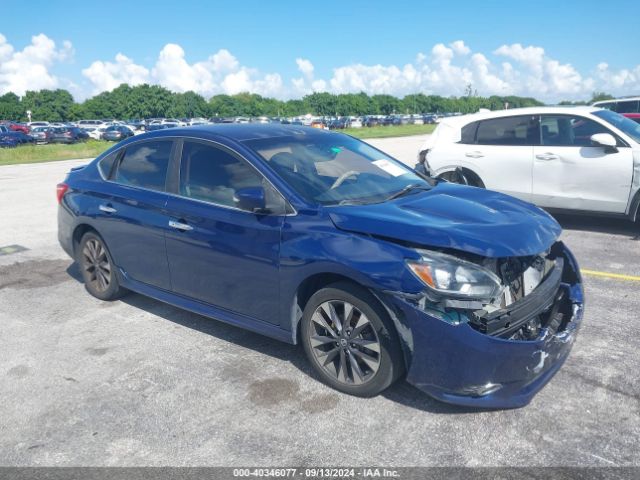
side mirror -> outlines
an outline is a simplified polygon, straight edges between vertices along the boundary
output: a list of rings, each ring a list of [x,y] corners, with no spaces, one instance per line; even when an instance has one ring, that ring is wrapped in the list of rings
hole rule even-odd
[[[606,133],[598,133],[600,134],[595,134],[590,137],[590,139],[593,145],[598,146],[604,147],[608,151],[617,151],[617,142],[613,135]]]
[[[269,213],[266,207],[265,190],[261,187],[249,187],[236,190],[234,198],[237,204],[238,208],[256,213]]]

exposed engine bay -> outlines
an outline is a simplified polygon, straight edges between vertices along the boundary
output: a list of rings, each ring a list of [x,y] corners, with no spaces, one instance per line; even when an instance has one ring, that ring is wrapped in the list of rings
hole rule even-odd
[[[568,293],[569,284],[576,274],[559,253],[560,249],[554,245],[550,250],[537,255],[524,257],[495,258],[465,257],[469,260],[489,270],[499,277],[503,288],[498,297],[483,301],[469,301],[450,299],[424,299],[420,302],[426,310],[444,320],[453,323],[468,323],[479,332],[489,335],[512,340],[534,340],[540,337],[543,331],[552,334],[562,331],[572,316],[572,306]]]

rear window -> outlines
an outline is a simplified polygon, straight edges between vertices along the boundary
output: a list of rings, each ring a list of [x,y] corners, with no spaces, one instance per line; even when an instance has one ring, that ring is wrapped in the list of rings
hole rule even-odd
[[[514,116],[484,120],[479,123],[476,136],[476,143],[484,145],[505,145],[509,146],[528,145],[533,145],[537,143],[536,139],[537,135],[537,126],[535,121],[532,116]]]
[[[114,180],[120,183],[153,190],[164,191],[168,167],[172,145],[172,141],[153,141],[136,144],[127,148],[125,153],[117,168]]]
[[[112,153],[106,156],[98,162],[98,168],[104,179],[109,179],[112,172],[113,166],[121,150]]]
[[[460,143],[467,144],[475,144],[475,138],[478,125],[479,122],[473,122],[463,127],[461,131],[461,139]]]

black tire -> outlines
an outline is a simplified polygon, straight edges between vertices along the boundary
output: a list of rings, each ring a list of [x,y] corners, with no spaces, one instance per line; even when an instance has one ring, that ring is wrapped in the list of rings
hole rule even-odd
[[[477,187],[481,188],[485,188],[483,183],[473,172],[460,168],[458,168],[452,171],[442,173],[438,178],[448,181],[448,182]]]
[[[337,390],[359,397],[372,397],[382,392],[404,373],[404,362],[396,330],[386,311],[369,291],[355,284],[347,282],[339,282],[321,289],[310,298],[305,307],[301,321],[301,336],[306,355],[315,371],[322,381]],[[336,325],[330,322],[326,325],[336,333],[340,330],[340,338],[334,336],[327,330],[323,330],[318,321],[313,319],[316,314],[322,316],[320,309],[330,303],[337,305],[332,312],[340,316],[341,301],[343,318],[339,323],[344,323],[345,328],[335,329]],[[327,365],[323,365],[317,355],[322,354],[325,362],[335,350],[339,350],[338,354],[332,354],[334,359]],[[351,305],[351,321],[345,321],[347,304]],[[377,360],[377,368],[368,368],[370,359]],[[347,346],[342,345],[342,335],[346,336]],[[367,343],[380,351],[369,350]],[[339,372],[344,364],[344,372],[341,379]],[[363,321],[369,323],[364,327],[360,326]],[[319,334],[318,330],[324,331],[326,335]],[[352,338],[347,335],[351,328]]]
[[[80,241],[76,254],[76,260],[79,266],[85,285],[86,290],[93,296],[104,301],[109,301],[117,299],[126,293],[126,290],[120,286],[116,270],[110,253],[104,241],[96,232],[91,231],[84,234]]]

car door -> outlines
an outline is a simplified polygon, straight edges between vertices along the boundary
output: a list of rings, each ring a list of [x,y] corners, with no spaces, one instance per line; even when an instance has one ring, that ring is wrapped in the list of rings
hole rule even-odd
[[[279,259],[281,230],[284,218],[284,200],[250,163],[225,147],[214,143],[185,140],[182,147],[179,178],[175,186],[175,194],[169,198],[167,208],[173,227],[167,234],[167,253],[171,274],[172,287],[175,293],[240,314],[275,324],[279,324]],[[272,214],[256,213],[240,209],[235,198],[235,190],[250,187],[264,187]]]
[[[533,190],[533,202],[544,207],[615,213],[625,213],[629,197],[633,173],[633,155],[631,149],[619,139],[619,146],[615,149],[592,145],[590,138],[593,134],[608,133],[617,138],[606,126],[587,117],[576,115],[542,115],[540,120],[541,132],[541,145],[534,147]]]
[[[537,117],[530,115],[517,115],[483,120],[479,122],[475,138],[475,145],[469,145],[464,156],[472,159],[482,166],[482,173],[478,172],[486,188],[508,194],[527,201],[531,199],[532,178],[533,146],[536,140],[537,124]]]
[[[165,189],[168,168],[173,148],[173,141],[156,139],[131,144],[114,160],[115,164],[107,173],[109,179],[99,201],[98,213],[95,219],[98,230],[108,246],[115,263],[130,279],[170,291],[170,280],[164,235],[167,228],[167,216],[164,209],[168,198]]]
[[[432,167],[432,159],[437,165],[436,170],[444,170],[459,167],[467,168],[478,175],[486,188],[515,196],[524,200],[531,201],[531,176],[533,149],[537,128],[535,116],[525,115],[494,118],[473,122],[464,126],[461,131],[461,140],[457,143],[446,143],[443,148],[436,145],[432,153],[428,154],[427,159]],[[444,123],[437,128],[444,128]]]

